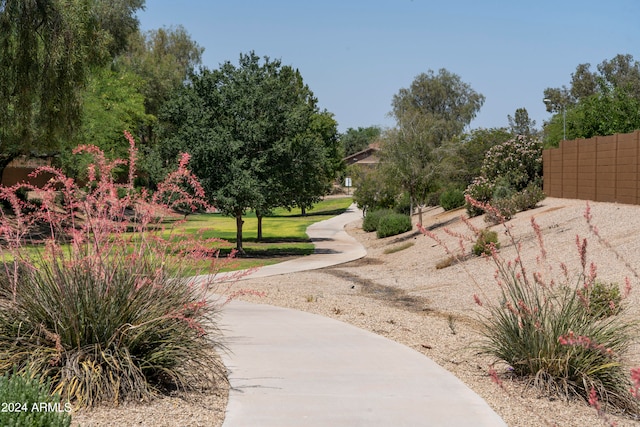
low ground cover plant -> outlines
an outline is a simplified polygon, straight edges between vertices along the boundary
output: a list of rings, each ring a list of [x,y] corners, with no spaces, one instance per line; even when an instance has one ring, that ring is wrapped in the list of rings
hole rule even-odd
[[[50,395],[50,385],[31,377],[28,372],[21,374],[12,371],[0,376],[0,425],[4,426],[27,427],[68,427],[71,423],[70,404],[62,403],[59,395]]]
[[[576,236],[576,248],[580,263],[573,273],[565,263],[553,267],[547,260],[542,233],[534,218],[530,221],[538,244],[539,252],[535,266],[528,265],[523,256],[520,242],[499,212],[490,205],[467,198],[469,203],[500,218],[509,242],[515,251],[515,257],[508,259],[492,245],[487,246],[496,269],[495,278],[501,295],[495,300],[488,299],[474,274],[469,271],[469,277],[478,289],[475,299],[480,308],[483,339],[480,345],[480,351],[493,357],[506,367],[501,375],[491,367],[493,379],[500,383],[500,376],[514,375],[553,395],[568,398],[578,397],[598,408],[638,415],[637,391],[640,385],[640,369],[632,377],[623,362],[632,342],[638,324],[624,316],[624,294],[616,284],[604,284],[597,279],[597,267],[588,259],[586,238]],[[460,250],[453,251],[434,233],[421,227],[422,233],[439,243],[448,255],[462,263],[467,255],[466,243],[480,240],[483,231],[464,218],[469,230],[468,234],[444,230],[459,240]],[[625,292],[630,291],[630,283],[626,280]],[[586,218],[590,219],[587,207]]]
[[[380,218],[376,231],[377,238],[383,238],[403,233],[411,230],[412,226],[410,217],[407,215],[395,213],[391,213]]]
[[[198,240],[175,233],[167,233],[165,220],[174,205],[194,210],[207,208],[202,188],[188,169],[188,156],[183,155],[177,170],[169,175],[152,195],[134,188],[136,151],[132,135],[126,134],[130,142],[130,159],[110,161],[94,146],[79,146],[75,152],[91,154],[93,162],[88,165],[86,185],[81,185],[55,168],[41,168],[34,174],[49,173],[53,176],[45,188],[37,189],[25,184],[0,188],[0,197],[12,208],[0,210],[0,241],[4,256],[0,268],[0,374],[15,370],[18,374],[29,373],[42,381],[49,381],[51,391],[60,395],[62,400],[80,406],[135,400],[148,400],[158,394],[177,389],[198,389],[215,387],[227,377],[216,353],[222,346],[216,323],[219,304],[209,298],[213,279],[190,280],[183,274],[202,270],[202,260],[208,260],[207,271],[213,273],[224,260],[216,258],[218,239]],[[112,176],[117,167],[129,168],[128,182],[116,185]],[[38,203],[20,198],[16,194],[25,189],[38,195]]]
[[[362,226],[364,231],[369,232],[376,231],[379,225],[380,220],[384,217],[390,215],[394,213],[394,211],[390,209],[379,209],[377,210],[372,210],[367,212],[363,220]]]

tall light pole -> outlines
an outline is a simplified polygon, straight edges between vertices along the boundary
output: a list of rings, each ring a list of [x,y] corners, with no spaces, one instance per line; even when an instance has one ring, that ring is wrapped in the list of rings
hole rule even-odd
[[[563,140],[566,140],[566,109],[565,105],[561,105],[562,109],[563,117]],[[551,100],[548,98],[544,98],[543,101],[546,105],[547,104],[551,103]]]

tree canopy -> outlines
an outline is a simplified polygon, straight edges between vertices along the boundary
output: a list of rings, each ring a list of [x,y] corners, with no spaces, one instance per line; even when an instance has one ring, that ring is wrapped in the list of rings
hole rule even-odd
[[[544,96],[548,112],[556,113],[545,126],[545,146],[556,146],[564,136],[563,128],[566,127],[566,139],[585,138],[600,135],[629,132],[640,128],[640,113],[638,109],[640,102],[640,63],[634,60],[632,56],[619,54],[610,60],[605,60],[592,71],[590,64],[579,64],[571,77],[570,87],[550,88],[545,89]]]
[[[442,68],[437,74],[431,70],[416,77],[409,88],[402,88],[392,99],[392,113],[398,125],[386,134],[382,146],[382,156],[388,177],[396,180],[401,188],[409,193],[411,208],[417,204],[423,204],[427,194],[432,188],[444,163],[441,161],[447,156],[445,143],[452,140],[463,131],[476,115],[484,102],[484,96],[476,92],[457,75]]]
[[[191,153],[193,171],[201,179],[211,203],[223,213],[236,218],[237,230],[236,247],[242,252],[242,218],[250,208],[263,215],[276,206],[304,205],[326,191],[327,176],[332,169],[331,161],[337,144],[336,125],[330,114],[317,112],[316,100],[298,71],[266,57],[262,60],[252,52],[240,55],[238,67],[227,61],[214,71],[205,68],[167,102],[160,115],[161,124],[159,142],[161,158],[166,160],[173,159],[180,150]]]
[[[115,3],[103,0],[0,0],[0,97],[3,101],[0,105],[0,163],[2,167],[18,154],[44,155],[59,151],[61,140],[69,139],[78,128],[81,118],[81,96],[92,67],[105,64],[112,54],[120,49],[121,38],[137,29],[137,20],[134,15],[135,11],[143,6],[143,0],[122,0],[117,3],[123,8],[117,8]]]
[[[346,132],[340,135],[340,140],[342,144],[345,156],[349,156],[358,152],[366,149],[368,146],[379,138],[382,132],[380,128],[375,126],[365,127],[367,128],[359,127],[356,129],[352,128],[348,128]]]

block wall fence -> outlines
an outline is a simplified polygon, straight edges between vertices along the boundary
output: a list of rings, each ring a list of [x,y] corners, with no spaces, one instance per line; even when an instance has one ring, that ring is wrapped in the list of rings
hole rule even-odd
[[[547,196],[552,197],[593,200],[593,201],[614,202],[629,204],[640,204],[640,130],[632,133],[593,137],[589,139],[579,139],[561,142],[559,148],[543,149],[543,190]]]

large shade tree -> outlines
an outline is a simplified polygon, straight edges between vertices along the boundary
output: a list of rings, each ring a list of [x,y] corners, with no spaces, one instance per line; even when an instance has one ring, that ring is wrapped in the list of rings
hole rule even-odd
[[[409,195],[411,208],[424,203],[426,197],[439,174],[441,166],[447,163],[442,161],[448,156],[444,143],[452,140],[463,131],[475,117],[484,102],[485,97],[475,91],[457,75],[441,68],[437,74],[431,70],[416,77],[409,88],[402,88],[392,99],[392,114],[396,121],[396,128],[387,133],[383,141],[382,150],[383,166],[387,171],[386,175],[397,182]]]
[[[289,66],[283,66],[279,60],[261,59],[252,52],[240,55],[238,66],[226,61],[216,70],[205,69],[192,77],[191,82],[166,103],[160,116],[159,150],[163,159],[173,159],[179,151],[186,151],[193,155],[192,164],[193,170],[202,181],[211,203],[223,213],[237,218],[236,248],[242,252],[243,234],[243,216],[251,209],[260,215],[267,213],[275,206],[289,206],[305,202],[288,199],[297,193],[290,188],[308,178],[304,176],[292,177],[292,170],[299,170],[296,162],[309,162],[309,156],[314,156],[313,164],[320,164],[324,172],[331,144],[323,144],[322,134],[314,130],[313,124],[318,114],[315,98],[298,71]]]

